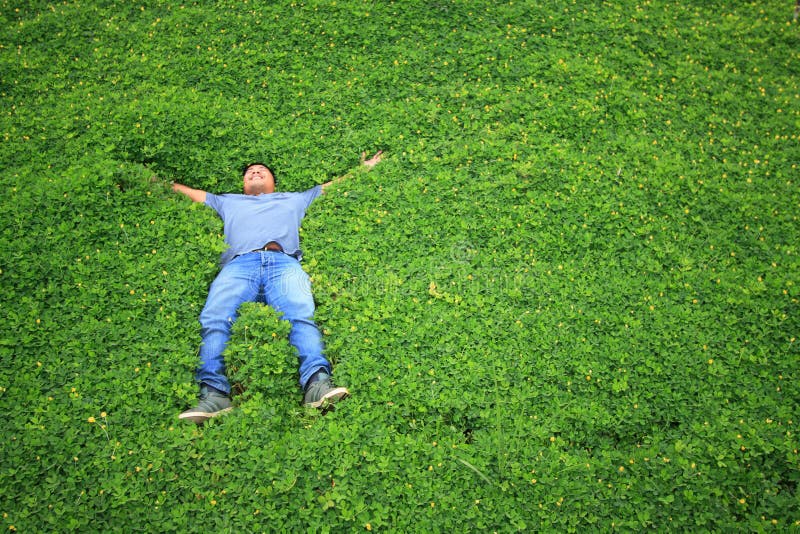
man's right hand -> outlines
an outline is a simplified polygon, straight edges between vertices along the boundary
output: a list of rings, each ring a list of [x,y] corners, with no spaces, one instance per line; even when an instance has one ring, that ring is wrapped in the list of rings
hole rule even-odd
[[[202,190],[196,189],[191,188],[182,184],[172,182],[172,190],[185,195],[195,202],[204,203],[206,199],[206,191]]]

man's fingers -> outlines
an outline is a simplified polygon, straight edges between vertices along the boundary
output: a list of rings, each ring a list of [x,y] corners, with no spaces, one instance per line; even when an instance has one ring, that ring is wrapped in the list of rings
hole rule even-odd
[[[361,163],[371,167],[375,165],[381,161],[381,155],[383,154],[383,150],[379,150],[371,158],[367,159],[366,158],[367,151],[363,151],[361,154]]]

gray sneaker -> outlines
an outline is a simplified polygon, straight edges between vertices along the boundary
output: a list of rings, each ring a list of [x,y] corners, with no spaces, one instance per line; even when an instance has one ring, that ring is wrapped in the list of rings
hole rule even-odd
[[[317,379],[307,387],[304,398],[304,405],[308,407],[319,408],[325,409],[335,402],[348,396],[350,392],[344,387],[337,387],[333,386],[330,376],[325,373],[321,373]]]
[[[232,410],[231,402],[229,397],[221,393],[214,390],[209,390],[206,385],[202,385],[199,396],[199,401],[196,407],[190,409],[183,412],[179,415],[179,419],[186,419],[194,422],[197,424],[203,424],[207,419]]]

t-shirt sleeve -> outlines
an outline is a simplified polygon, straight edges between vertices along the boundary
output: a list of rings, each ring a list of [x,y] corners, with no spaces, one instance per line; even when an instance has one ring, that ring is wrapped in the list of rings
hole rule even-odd
[[[220,217],[223,217],[223,200],[221,196],[211,193],[207,193],[206,196],[205,204],[215,210]]]
[[[302,193],[305,203],[306,210],[311,204],[314,200],[322,194],[322,185],[318,185]]]

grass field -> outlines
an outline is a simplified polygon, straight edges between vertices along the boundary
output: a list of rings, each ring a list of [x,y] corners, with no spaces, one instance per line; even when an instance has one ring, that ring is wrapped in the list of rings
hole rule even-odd
[[[0,329],[0,528],[14,532],[509,531],[786,531],[800,528],[799,384],[800,25],[792,20],[793,1],[778,1],[373,1],[19,2],[0,0],[0,188],[0,305],[6,317]],[[325,416],[303,409],[287,327],[268,307],[244,306],[227,353],[236,410],[199,428],[176,419],[194,400],[199,314],[224,245],[217,216],[169,190],[170,180],[215,192],[240,191],[239,165],[250,160],[270,161],[284,190],[303,190],[356,169],[361,151],[386,150],[385,160],[371,172],[351,175],[313,205],[303,225],[304,267],[313,277],[317,316],[337,377],[354,395]]]

